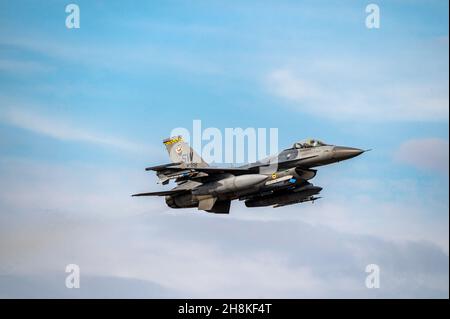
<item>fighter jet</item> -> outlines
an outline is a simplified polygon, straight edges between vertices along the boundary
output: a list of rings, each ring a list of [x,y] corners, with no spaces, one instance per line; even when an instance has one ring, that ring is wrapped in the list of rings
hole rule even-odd
[[[315,186],[308,181],[315,177],[317,172],[314,168],[353,158],[367,151],[358,148],[330,145],[314,139],[294,143],[292,147],[284,150],[278,154],[253,163],[238,167],[211,167],[183,140],[182,136],[176,136],[163,140],[172,163],[145,168],[146,171],[155,171],[160,183],[164,185],[168,184],[170,180],[174,180],[178,186],[166,191],[139,193],[131,196],[165,196],[165,201],[170,208],[196,208],[212,213],[229,214],[231,201],[237,199],[243,201],[247,207],[257,207],[268,206],[279,207],[320,199],[316,195],[320,193],[321,187]]]

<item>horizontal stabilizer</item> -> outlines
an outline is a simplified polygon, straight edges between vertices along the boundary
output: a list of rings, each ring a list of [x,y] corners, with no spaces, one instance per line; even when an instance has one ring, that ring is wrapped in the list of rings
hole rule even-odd
[[[161,171],[172,167],[173,166],[178,167],[176,166],[182,163],[180,162],[176,163],[171,163],[155,166],[145,168],[146,171]]]

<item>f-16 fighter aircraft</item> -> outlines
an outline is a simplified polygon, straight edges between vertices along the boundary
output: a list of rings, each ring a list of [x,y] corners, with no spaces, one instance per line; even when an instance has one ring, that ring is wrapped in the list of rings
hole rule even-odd
[[[214,167],[210,166],[185,142],[180,135],[163,140],[169,154],[172,163],[146,168],[146,171],[155,171],[160,181],[164,185],[173,179],[178,185],[170,190],[157,192],[141,193],[131,196],[165,196],[166,204],[172,208],[196,208],[212,213],[229,214],[231,201],[236,199],[244,201],[247,207],[255,207],[268,206],[279,207],[318,199],[317,195],[323,189],[308,182],[316,175],[315,167],[326,165],[355,157],[366,151],[357,148],[329,145],[314,139],[296,143],[290,148],[283,150],[277,155],[268,157],[262,160],[239,167],[229,168]]]

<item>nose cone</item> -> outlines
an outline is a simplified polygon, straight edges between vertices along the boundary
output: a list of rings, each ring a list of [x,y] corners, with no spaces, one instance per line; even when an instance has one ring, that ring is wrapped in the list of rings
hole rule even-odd
[[[333,158],[339,161],[349,159],[357,156],[363,153],[365,151],[360,149],[356,148],[337,146],[333,148]]]

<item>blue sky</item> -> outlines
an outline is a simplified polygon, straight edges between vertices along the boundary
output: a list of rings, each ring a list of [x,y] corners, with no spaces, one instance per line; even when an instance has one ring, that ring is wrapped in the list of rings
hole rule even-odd
[[[272,283],[260,287],[257,280],[247,282],[244,296],[307,296],[332,297],[341,293],[347,296],[427,297],[448,295],[448,1],[378,1],[381,13],[381,29],[366,29],[365,1],[248,1],[232,4],[225,1],[167,1],[161,2],[77,1],[81,14],[81,29],[66,29],[65,1],[0,1],[0,182],[5,192],[0,198],[3,238],[0,252],[9,258],[0,269],[8,283],[47,274],[48,281],[67,263],[61,246],[56,247],[52,236],[74,243],[71,255],[92,276],[146,281],[164,296],[235,296],[225,282],[243,276],[253,262],[264,271],[280,274]],[[237,203],[228,219],[201,214],[193,210],[173,213],[158,199],[130,200],[129,193],[159,188],[154,177],[142,172],[143,167],[168,161],[161,141],[176,127],[191,128],[194,119],[201,119],[203,127],[278,128],[281,149],[302,138],[315,137],[330,143],[373,149],[370,153],[348,162],[321,169],[313,183],[324,187],[322,203],[279,209],[247,210]],[[179,286],[165,269],[185,260],[196,263],[177,248],[180,231],[200,260],[232,256],[229,266],[237,272],[224,272],[213,291],[180,279]],[[404,252],[405,260],[391,260],[380,252],[375,259],[383,260],[393,279],[414,277],[415,271],[428,279],[421,285],[406,281],[372,294],[357,285],[353,270],[372,260],[364,251],[384,246]],[[283,251],[261,247],[267,234],[257,230],[252,238],[244,228],[265,229],[268,221],[274,222],[274,237],[290,222],[313,234],[307,241],[325,259],[300,266],[291,260],[299,251],[288,243],[305,239],[297,233],[287,237]],[[321,271],[329,249],[314,240],[324,233],[323,227],[347,244],[360,235],[360,247],[333,257],[342,269],[331,268]],[[114,260],[112,246],[120,245],[112,234],[119,229],[126,234],[137,234],[126,241],[130,250],[123,248],[122,266],[103,273],[94,257],[104,251],[104,260]],[[237,228],[235,238],[253,243],[272,258],[270,263],[260,255],[253,256],[234,239],[226,238],[224,222]],[[418,265],[403,273],[403,266],[430,254],[438,259],[439,269]],[[110,244],[95,245],[86,252],[80,237],[101,238],[111,236]],[[174,253],[166,255],[140,247],[149,242],[164,242]],[[324,275],[343,273],[354,274],[324,286]],[[290,276],[298,275],[311,286],[287,286]],[[158,265],[152,270],[130,266],[144,260]],[[87,228],[70,234],[59,231],[73,224]],[[141,229],[157,225],[170,233],[162,235],[156,230],[147,234]],[[36,228],[24,237],[12,230],[25,229],[36,222]],[[27,295],[27,290],[1,290],[2,295]],[[221,270],[219,265],[206,263],[211,277]],[[60,252],[46,263],[41,260],[52,251]],[[200,276],[193,265],[185,276]],[[28,246],[37,241],[38,251],[30,252]],[[66,295],[65,291],[48,291],[48,295]],[[98,281],[100,296],[105,281]],[[219,239],[207,244],[217,233]],[[161,256],[159,264],[151,256]],[[305,259],[312,253],[305,248]],[[212,231],[200,231],[207,226]]]

